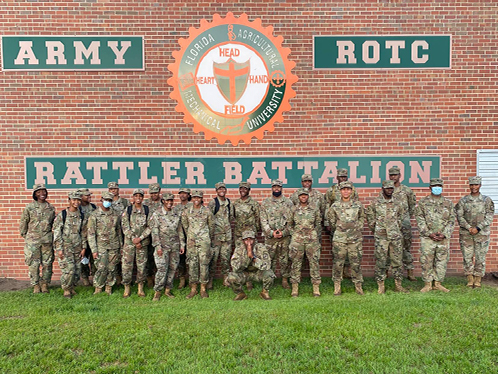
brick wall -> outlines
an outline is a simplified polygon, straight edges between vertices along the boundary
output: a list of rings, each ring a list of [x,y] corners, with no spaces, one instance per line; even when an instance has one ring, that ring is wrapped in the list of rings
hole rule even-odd
[[[445,194],[455,202],[467,192],[466,177],[476,174],[476,150],[497,148],[498,125],[496,100],[497,62],[496,52],[498,7],[493,2],[475,1],[430,2],[410,1],[232,1],[219,4],[215,2],[133,1],[19,1],[3,0],[0,6],[0,35],[104,35],[129,34],[145,36],[146,71],[139,72],[0,72],[0,133],[1,137],[0,190],[2,226],[0,245],[0,276],[27,279],[27,269],[23,261],[23,242],[18,233],[18,222],[23,208],[31,199],[31,193],[24,188],[24,159],[25,155],[68,156],[154,155],[169,156],[192,155],[196,156],[305,155],[437,154],[442,158],[442,176],[446,182]],[[273,26],[275,35],[284,36],[284,47],[292,48],[290,58],[298,63],[293,71],[300,79],[293,87],[298,93],[283,123],[277,124],[275,131],[248,145],[219,145],[215,138],[207,142],[202,135],[193,133],[191,124],[184,124],[169,96],[167,65],[173,62],[172,51],[179,49],[177,38],[188,37],[188,27],[198,27],[201,19],[211,20],[214,13],[224,15],[229,11],[235,14],[247,13],[250,20],[261,17],[263,26]],[[335,34],[452,34],[452,70],[312,71],[312,36]],[[498,271],[497,221],[495,220],[487,265],[487,271]],[[450,273],[463,273],[456,229],[451,244]],[[373,238],[365,229],[364,268],[367,274],[373,274]],[[324,275],[331,275],[330,242],[325,237],[322,258]],[[49,199],[59,211],[65,204],[67,193],[50,191]],[[378,191],[369,189],[359,189],[361,199],[366,205]],[[419,241],[416,235],[414,242],[416,265],[419,273],[418,253]],[[260,202],[270,191],[254,191],[254,195]],[[415,190],[419,199],[429,191]],[[131,190],[123,190],[122,195],[129,197]],[[237,191],[230,191],[229,197],[235,197]]]

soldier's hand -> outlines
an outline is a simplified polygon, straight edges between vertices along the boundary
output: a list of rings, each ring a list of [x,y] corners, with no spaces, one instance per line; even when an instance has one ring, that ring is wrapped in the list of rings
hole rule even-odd
[[[96,252],[94,253],[93,254],[93,258],[96,259],[97,259],[98,255],[98,253]]]
[[[80,253],[80,260],[84,257],[86,250],[84,249],[82,249]]]
[[[135,244],[135,245],[140,243],[141,241],[142,240],[138,237],[133,239],[132,240],[133,244]]]
[[[433,233],[429,235],[429,238],[434,241],[438,241],[436,234]]]
[[[58,251],[58,256],[61,261],[64,257],[63,254],[63,251]]]
[[[254,254],[253,254],[252,250],[248,250],[248,256],[251,260],[252,259],[254,258]]]
[[[469,229],[470,234],[473,235],[477,234],[479,231],[478,232],[477,228],[473,227]]]
[[[135,244],[135,247],[138,249],[142,249],[142,245],[140,242],[137,244]]]
[[[157,249],[157,252],[158,256],[163,256],[163,252],[162,249]]]
[[[184,248],[180,248],[180,252],[179,252],[181,255],[185,253],[185,249]]]

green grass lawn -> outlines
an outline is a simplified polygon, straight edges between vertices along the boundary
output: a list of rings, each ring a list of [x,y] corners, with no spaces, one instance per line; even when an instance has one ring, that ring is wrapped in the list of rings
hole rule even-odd
[[[30,290],[0,293],[0,373],[162,373],[356,373],[498,373],[498,289],[486,287],[480,290],[466,289],[464,278],[450,278],[444,284],[453,291],[447,294],[435,291],[425,294],[418,292],[424,285],[421,281],[415,283],[403,282],[412,292],[408,294],[393,293],[393,279],[387,281],[387,295],[376,295],[376,283],[371,278],[365,282],[365,296],[355,295],[352,283],[344,281],[343,296],[334,297],[331,279],[324,279],[321,298],[312,298],[309,279],[302,284],[299,298],[291,299],[289,291],[277,286],[270,291],[273,301],[259,300],[260,284],[249,295],[249,300],[233,302],[234,293],[217,282],[208,299],[185,300],[188,289],[173,291],[178,298],[171,300],[163,297],[159,303],[152,303],[153,290],[147,290],[147,299],[137,298],[136,293],[128,299],[122,299],[122,286],[111,295],[92,295],[92,288],[77,287],[78,295],[71,300],[63,299],[61,289],[52,289],[50,294],[33,295]]]

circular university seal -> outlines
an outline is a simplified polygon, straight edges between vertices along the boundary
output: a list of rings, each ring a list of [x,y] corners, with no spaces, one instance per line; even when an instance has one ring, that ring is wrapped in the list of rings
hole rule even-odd
[[[260,18],[251,23],[245,13],[237,19],[231,12],[223,19],[216,13],[211,23],[201,19],[200,29],[190,28],[188,38],[178,40],[182,50],[173,52],[175,62],[167,67],[174,74],[167,82],[174,88],[170,96],[178,103],[176,110],[184,113],[184,123],[194,123],[194,132],[204,132],[206,139],[217,138],[221,145],[229,140],[236,146],[241,140],[249,144],[253,136],[262,140],[265,130],[274,131],[274,121],[283,122],[282,112],[290,109],[289,99],[296,95],[290,86],[298,80],[291,72],[296,63],[287,60],[290,50],[281,46],[283,37],[273,37],[273,27],[262,27]]]

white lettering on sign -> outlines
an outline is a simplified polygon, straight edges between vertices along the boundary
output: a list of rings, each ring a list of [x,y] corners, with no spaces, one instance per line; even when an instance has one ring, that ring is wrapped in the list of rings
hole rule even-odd
[[[286,169],[288,169],[292,170],[292,162],[290,161],[274,161],[276,162],[272,162],[272,169],[274,170],[278,170],[278,179],[282,181],[284,185],[285,184],[289,182],[288,181],[286,177]]]
[[[56,180],[54,176],[54,165],[50,162],[34,162],[34,166],[36,171],[35,175],[36,175],[35,179],[34,184],[39,184],[43,183],[48,185],[49,184],[57,184]]]
[[[97,185],[103,184],[103,181],[101,175],[101,171],[103,170],[107,170],[108,168],[108,163],[106,162],[86,162],[87,170],[92,170],[93,168],[94,173],[93,175],[92,184]]]
[[[425,50],[429,49],[429,46],[427,42],[422,40],[418,40],[418,41],[413,42],[411,48],[411,57],[413,62],[421,64],[427,62],[429,58],[430,57],[426,54],[419,56],[418,51],[419,47],[420,47]]]
[[[186,184],[193,184],[204,185],[207,183],[206,179],[204,175],[204,165],[200,162],[185,162],[185,166],[187,170],[187,177],[185,181]],[[197,183],[196,181],[197,178]]]
[[[85,56],[88,60],[92,55],[92,59],[90,60],[90,64],[95,65],[102,63],[99,57],[99,53],[100,41],[92,41],[87,49],[81,41],[74,41],[73,46],[74,44],[75,54],[74,64],[84,64],[83,56]]]
[[[369,64],[373,64],[377,63],[380,59],[380,46],[378,42],[376,41],[365,41],[362,46],[362,58],[364,62]],[[372,55],[370,54],[370,50],[372,50]]]
[[[237,184],[241,182],[242,182],[242,165],[238,162],[223,162],[223,166],[225,171],[225,177],[223,181],[226,184]]]
[[[154,176],[150,178],[148,176],[148,170],[150,166],[150,162],[138,162],[138,163],[140,170],[140,175],[139,184],[146,184],[157,183],[157,176]]]
[[[87,183],[85,178],[83,176],[80,169],[80,162],[66,162],[66,172],[64,177],[61,181],[61,184],[67,185],[71,185],[72,183],[72,179],[75,179],[75,183],[78,185],[84,185]]]
[[[127,176],[127,173],[128,169],[133,170],[134,164],[133,162],[113,162],[112,165],[113,170],[119,170],[119,178],[117,182],[118,184],[122,184],[125,185],[129,184],[129,180]]]
[[[49,65],[66,65],[67,61],[64,55],[65,48],[63,43],[59,41],[46,41],[45,43],[47,51],[47,55],[46,64]]]
[[[401,40],[387,40],[385,44],[386,49],[391,49],[391,56],[390,63],[393,64],[400,64],[401,62],[399,55],[399,50],[405,48],[405,41]]]
[[[117,65],[121,64],[125,64],[125,60],[123,56],[126,52],[131,46],[131,41],[122,41],[121,44],[121,49],[118,49],[118,42],[116,41],[110,41],[107,43],[109,48],[113,51],[116,57],[114,61]]]
[[[20,41],[19,44],[19,52],[14,62],[15,65],[24,65],[25,63],[24,59],[28,59],[28,64],[31,65],[35,65],[39,64],[39,60],[36,57],[32,49],[33,42],[31,41]]]
[[[179,185],[181,184],[181,180],[178,176],[177,178],[178,169],[180,169],[180,163],[178,162],[163,162],[161,163],[163,170],[163,175],[162,184],[166,184],[168,185],[170,184]]]
[[[356,64],[357,61],[354,54],[355,46],[353,42],[351,41],[338,41],[336,42],[338,49],[338,56],[337,61],[336,59],[337,64]]]

